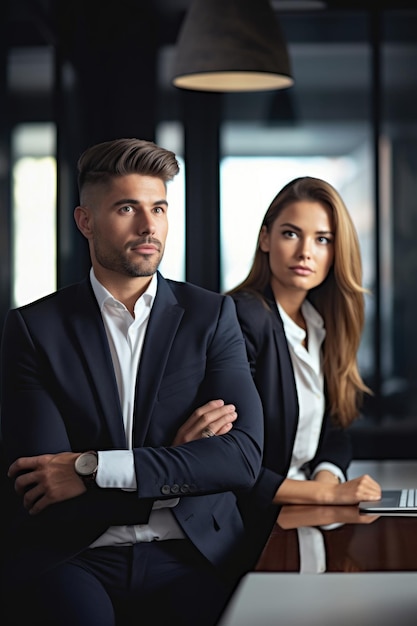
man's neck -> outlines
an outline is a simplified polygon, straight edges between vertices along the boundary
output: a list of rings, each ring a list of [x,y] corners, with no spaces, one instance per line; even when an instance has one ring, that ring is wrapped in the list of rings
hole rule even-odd
[[[94,267],[94,273],[98,281],[111,293],[113,297],[126,306],[134,318],[134,307],[136,302],[139,298],[147,289],[154,275],[142,277],[135,277],[123,276],[115,272],[100,271],[99,268]]]

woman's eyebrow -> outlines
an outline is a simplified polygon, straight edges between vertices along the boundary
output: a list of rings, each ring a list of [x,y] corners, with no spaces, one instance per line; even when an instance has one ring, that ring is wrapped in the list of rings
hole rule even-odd
[[[294,224],[290,223],[283,223],[279,225],[282,228],[290,228],[290,229],[298,232],[302,232],[302,229]],[[333,231],[329,230],[318,230],[314,232],[319,235],[334,235]]]

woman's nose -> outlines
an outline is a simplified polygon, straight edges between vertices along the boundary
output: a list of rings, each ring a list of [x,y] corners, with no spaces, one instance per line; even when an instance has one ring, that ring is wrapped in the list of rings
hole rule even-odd
[[[300,244],[299,253],[299,257],[302,258],[311,258],[311,244],[312,243],[307,240],[301,240]]]

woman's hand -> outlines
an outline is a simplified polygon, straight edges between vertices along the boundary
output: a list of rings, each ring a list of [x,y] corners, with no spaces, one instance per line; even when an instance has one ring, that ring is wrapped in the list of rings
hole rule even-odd
[[[375,501],[381,499],[381,487],[377,482],[368,475],[366,474],[343,483],[339,483],[335,485],[326,483],[326,487],[328,484],[328,490],[329,500],[325,503],[336,504],[358,504],[360,501],[369,500]]]
[[[205,437],[209,437],[215,435],[223,435],[230,431],[237,416],[236,410],[234,405],[225,405],[223,400],[213,400],[196,409],[184,424],[179,429],[171,445],[175,446]]]
[[[332,481],[328,476],[324,476],[324,472],[320,472],[313,480],[303,480],[285,479],[274,496],[274,504],[298,504],[321,505],[356,505],[363,500],[371,500],[375,501],[381,498],[381,488],[379,484],[367,474],[348,481],[344,483],[339,483],[338,479],[333,475]]]

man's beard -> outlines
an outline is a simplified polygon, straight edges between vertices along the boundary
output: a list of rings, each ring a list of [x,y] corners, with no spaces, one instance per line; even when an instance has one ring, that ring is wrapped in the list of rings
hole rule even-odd
[[[150,255],[142,255],[135,261],[130,260],[127,253],[122,253],[115,250],[110,251],[103,249],[98,238],[95,238],[93,244],[95,257],[98,263],[103,267],[107,269],[132,278],[152,276],[158,268],[163,255],[163,247],[160,241],[149,237],[129,247],[133,247],[142,243],[151,243],[158,247],[159,255],[154,254]]]

